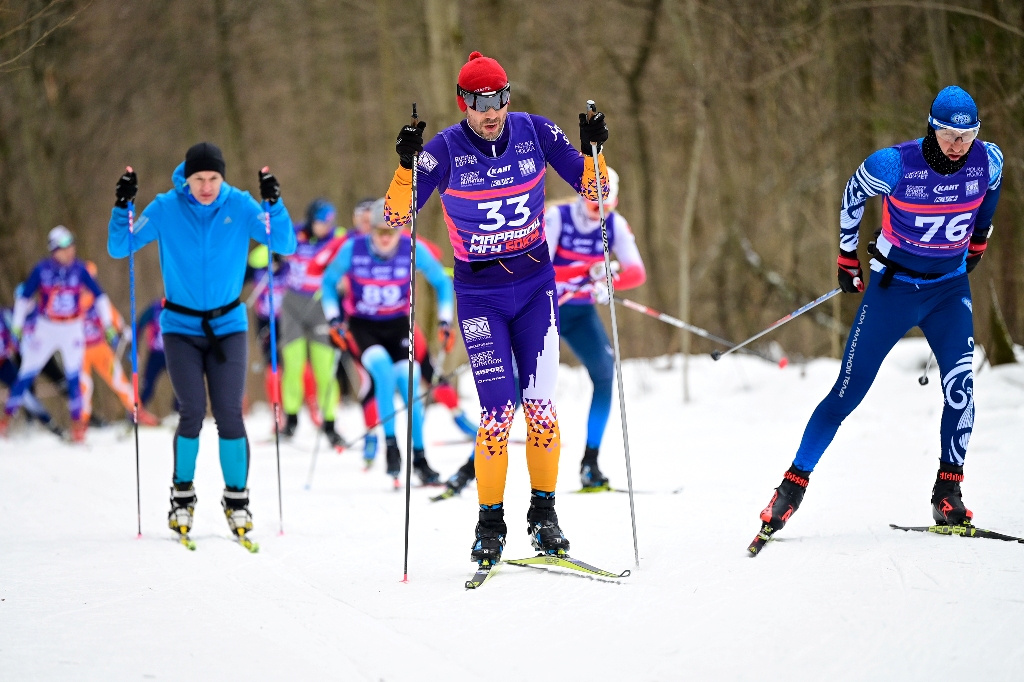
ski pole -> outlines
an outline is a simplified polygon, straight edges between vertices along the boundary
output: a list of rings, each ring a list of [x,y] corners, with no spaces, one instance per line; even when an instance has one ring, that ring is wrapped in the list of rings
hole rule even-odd
[[[134,405],[133,410],[133,423],[135,446],[136,479],[137,487],[137,538],[141,538],[141,501],[140,478],[139,437],[139,396],[137,338],[136,295],[134,259],[134,201],[130,199],[127,203],[128,219],[128,235],[130,294],[130,311],[132,331],[132,380]],[[132,173],[132,169],[129,165],[125,171]]]
[[[283,535],[283,509],[280,462],[280,431],[279,427],[281,406],[280,401],[280,389],[278,381],[277,347],[276,340],[276,325],[274,303],[274,282],[272,241],[271,234],[270,204],[267,200],[263,200],[262,205],[264,212],[268,254],[268,302],[271,366],[271,399],[273,411],[278,491],[279,503],[279,535]],[[263,167],[263,173],[269,172],[269,167]]]
[[[322,429],[318,429],[316,434],[310,468],[305,486],[305,490],[310,490],[314,475]],[[340,350],[334,349],[334,360],[331,375],[332,379],[335,376],[340,359]],[[329,393],[330,381],[325,384],[321,399],[321,413],[323,414],[323,406],[327,401]]]
[[[923,374],[918,379],[920,385],[924,386],[928,384],[929,380],[927,375],[930,369],[934,356],[934,352],[930,352],[924,370]]]
[[[711,353],[712,358],[716,361],[725,356],[742,348],[772,331],[842,292],[842,288],[836,288],[777,321],[765,329],[737,345],[725,351],[716,350]]]
[[[678,319],[634,301],[616,296],[615,300],[626,307],[664,322],[716,343],[732,348],[735,344],[725,339],[712,334],[706,330]],[[749,353],[784,368],[788,365],[788,358],[784,356],[777,361],[767,354],[759,351],[744,349],[744,353]]]
[[[415,353],[415,316],[416,294],[416,260],[417,238],[416,221],[418,205],[418,195],[417,188],[418,174],[417,170],[419,154],[414,152],[412,159],[411,178],[412,195],[411,200],[410,228],[411,236],[410,297],[408,340],[408,383],[406,401],[408,408],[407,421],[406,484],[403,577],[402,582],[408,582],[409,527],[410,523],[412,451],[413,443],[413,409]],[[412,103],[411,126],[415,128],[419,122],[416,103]]]
[[[614,354],[614,359],[620,409],[620,417],[623,439],[626,467],[635,560],[636,567],[639,567],[639,559],[634,500],[626,410],[621,365],[620,347],[617,326],[613,279],[607,226],[598,156],[600,151],[597,144],[592,142],[591,148],[597,187],[597,193],[603,249],[606,285],[608,291]],[[590,120],[597,112],[596,103],[592,100],[587,100],[587,116]]]

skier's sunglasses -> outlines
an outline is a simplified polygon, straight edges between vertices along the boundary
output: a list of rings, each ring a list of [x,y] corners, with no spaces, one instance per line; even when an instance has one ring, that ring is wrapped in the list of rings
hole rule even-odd
[[[486,112],[490,109],[500,110],[508,104],[510,97],[510,83],[497,92],[483,93],[477,93],[465,90],[457,85],[457,94],[462,97],[468,107],[482,113]]]
[[[950,127],[943,124],[930,117],[929,121],[934,129],[937,138],[950,145],[960,139],[964,145],[970,145],[977,138],[981,124],[979,124],[971,128],[963,129]]]

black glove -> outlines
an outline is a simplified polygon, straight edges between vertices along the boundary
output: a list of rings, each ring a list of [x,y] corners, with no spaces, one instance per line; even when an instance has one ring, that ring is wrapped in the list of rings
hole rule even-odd
[[[404,126],[400,131],[396,143],[396,150],[400,157],[400,162],[402,167],[408,169],[412,168],[414,154],[422,153],[423,147],[423,132],[426,126],[426,121],[420,121],[416,126],[408,125]]]
[[[269,172],[269,167],[265,167],[258,172],[260,187],[261,198],[266,201],[271,205],[275,204],[281,197],[280,186],[279,182],[273,174]]]
[[[864,289],[864,283],[862,279],[862,270],[856,252],[850,252],[841,250],[837,260],[838,270],[838,280],[840,287],[844,293],[861,293]]]
[[[987,236],[982,236],[975,234],[971,239],[968,246],[968,254],[966,260],[966,272],[971,273],[977,267],[981,260],[987,247]]]
[[[579,114],[580,128],[581,150],[585,155],[592,156],[592,143],[598,144],[598,152],[600,153],[601,147],[608,139],[608,130],[603,113],[599,112],[592,116],[588,121],[587,114],[583,113]]]
[[[127,208],[128,202],[134,201],[138,188],[137,174],[128,166],[125,172],[119,179],[116,186],[116,199],[115,206],[121,208]]]

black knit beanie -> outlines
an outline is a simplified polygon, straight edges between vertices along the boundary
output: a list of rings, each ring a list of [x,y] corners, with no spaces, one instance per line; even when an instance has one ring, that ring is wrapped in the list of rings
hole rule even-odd
[[[225,162],[221,150],[213,144],[208,142],[200,142],[189,148],[186,154],[184,172],[186,179],[196,172],[207,171],[215,171],[225,178]]]

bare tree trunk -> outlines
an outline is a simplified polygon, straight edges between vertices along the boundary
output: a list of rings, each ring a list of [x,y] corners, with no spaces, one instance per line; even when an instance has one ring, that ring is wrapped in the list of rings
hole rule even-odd
[[[224,102],[231,153],[246,173],[250,167],[244,136],[243,118],[238,98],[235,80],[235,67],[231,49],[233,20],[226,8],[226,0],[214,0],[215,24],[217,40],[216,66]]]
[[[455,51],[457,46],[461,42],[458,18],[458,3],[454,0],[425,0],[425,15],[428,34],[428,67],[430,85],[431,105],[429,114],[438,130],[453,124],[460,118],[455,99],[454,84],[458,70],[458,58]]]
[[[928,9],[923,11],[925,15],[929,45],[936,73],[942,87],[956,83],[957,79],[955,65],[951,48],[949,44],[948,33],[947,15],[945,11]]]

